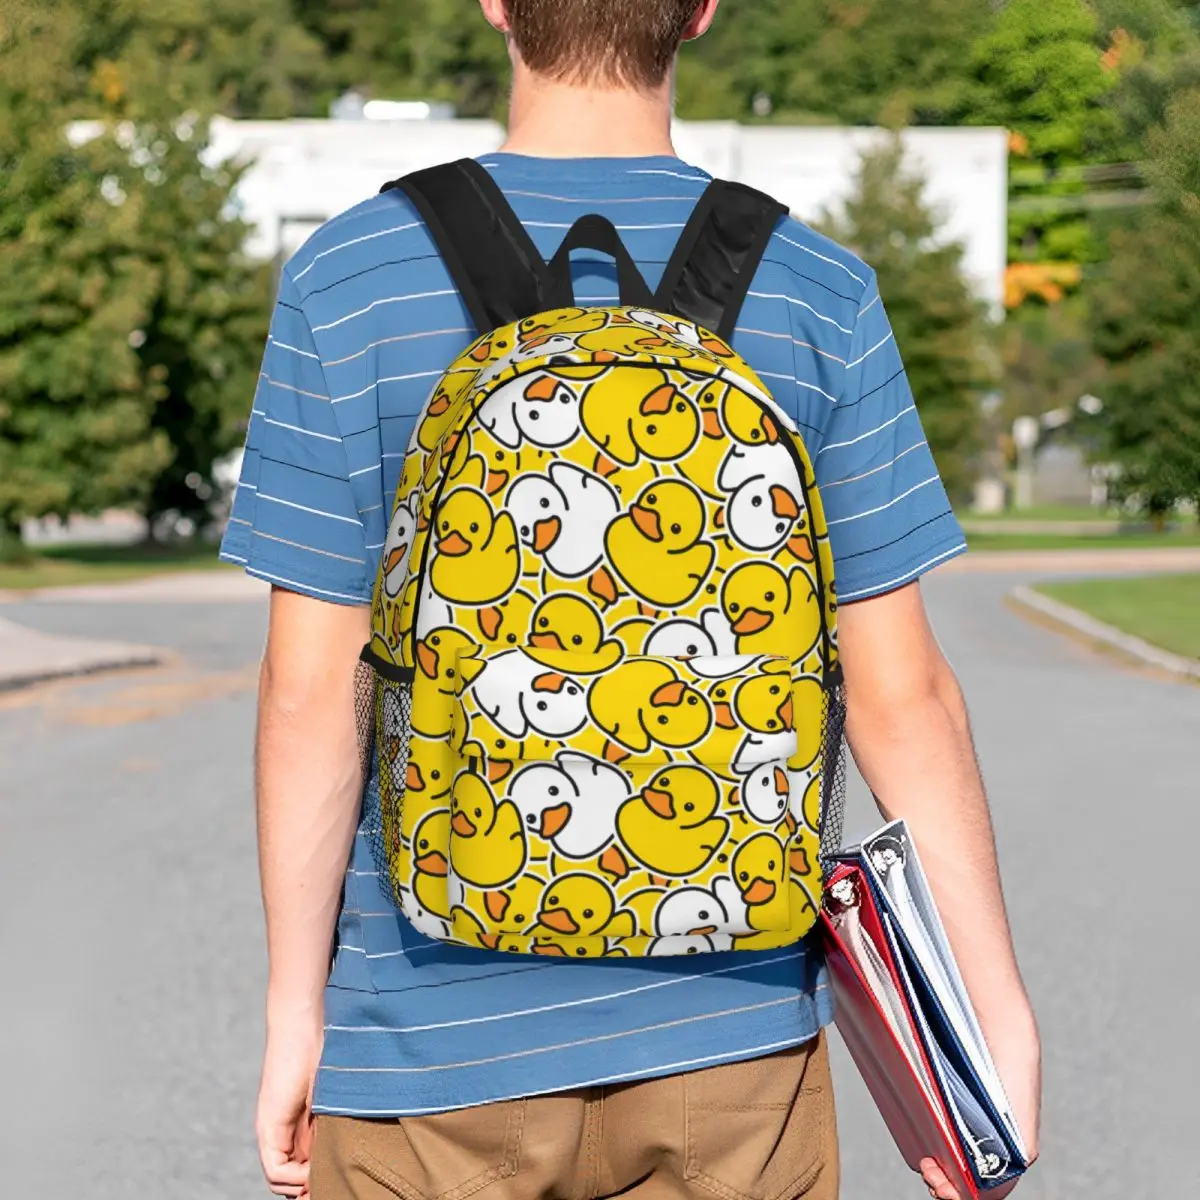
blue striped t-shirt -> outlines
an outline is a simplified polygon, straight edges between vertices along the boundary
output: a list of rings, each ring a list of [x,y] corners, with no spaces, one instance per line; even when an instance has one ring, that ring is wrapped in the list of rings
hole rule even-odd
[[[425,1113],[595,1084],[628,1081],[761,1055],[809,1040],[832,1015],[819,956],[809,943],[771,952],[579,962],[529,959],[432,942],[415,932],[381,891],[368,843],[360,833],[352,853],[326,1002],[326,1040],[314,1097],[318,1112],[375,1116]],[[392,192],[368,200],[322,227],[285,268],[248,433],[242,478],[222,554],[272,584],[336,603],[369,604],[399,469],[415,419],[440,374],[474,337],[467,314],[420,220],[403,194]],[[930,455],[872,271],[855,256],[790,218],[774,232],[732,340],[808,440],[828,518],[840,601],[856,601],[900,586],[966,548]],[[548,160],[494,153],[483,159],[547,259],[576,218],[595,211],[611,219],[653,289],[708,175],[674,158]],[[610,305],[618,301],[614,268],[599,256],[576,256],[574,278],[579,302]]]

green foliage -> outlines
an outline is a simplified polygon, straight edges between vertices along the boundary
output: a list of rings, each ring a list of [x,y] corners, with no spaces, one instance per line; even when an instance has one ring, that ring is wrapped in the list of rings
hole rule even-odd
[[[990,368],[992,332],[982,304],[974,297],[962,272],[962,245],[935,241],[939,221],[924,200],[924,181],[905,167],[901,145],[895,140],[862,157],[853,194],[840,214],[829,214],[823,223],[824,231],[862,256],[875,270],[930,445],[951,498],[962,500],[968,494],[973,476],[981,396],[994,379]]]
[[[1109,457],[1121,467],[1116,494],[1131,499],[1150,515],[1163,515],[1181,501],[1200,501],[1200,89],[1185,93],[1169,106],[1165,125],[1150,135],[1147,171],[1159,200],[1132,228],[1112,234],[1111,261],[1093,296],[1093,335],[1095,347],[1109,365],[1103,417]]]
[[[202,127],[159,120],[116,121],[111,114],[67,138],[69,119],[85,110],[91,83],[77,65],[92,30],[78,12],[65,6],[44,6],[0,30],[0,396],[0,525],[12,531],[22,517],[95,511],[118,504],[150,511],[176,493],[173,477],[196,470],[203,485],[215,452],[232,445],[261,346],[268,298],[262,270],[241,260],[244,227],[225,214],[232,177],[201,165]],[[100,87],[114,87],[110,67],[97,67]],[[89,102],[92,114],[104,114],[102,99]],[[141,96],[138,107],[148,115],[149,97]]]

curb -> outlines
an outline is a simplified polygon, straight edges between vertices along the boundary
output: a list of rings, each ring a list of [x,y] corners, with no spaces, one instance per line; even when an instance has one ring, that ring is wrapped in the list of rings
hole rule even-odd
[[[0,694],[58,679],[84,676],[103,672],[159,665],[171,655],[169,651],[152,647],[110,642],[92,642],[82,639],[48,635],[0,619],[0,648],[5,664],[0,670]],[[19,665],[12,665],[14,657],[21,660]]]
[[[1059,628],[1060,632],[1071,632],[1121,652],[1149,666],[1166,671],[1174,676],[1200,683],[1200,661],[1177,655],[1095,619],[1077,609],[1022,586],[1009,593],[1010,598],[1017,607],[1032,611]]]

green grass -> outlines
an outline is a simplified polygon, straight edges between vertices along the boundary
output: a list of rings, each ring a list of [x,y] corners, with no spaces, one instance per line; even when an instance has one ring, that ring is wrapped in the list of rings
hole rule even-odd
[[[217,558],[217,546],[206,542],[166,545],[66,545],[41,548],[26,564],[0,562],[0,590],[29,590],[52,587],[125,581],[175,571],[222,567]]]
[[[1075,607],[1104,622],[1177,654],[1200,658],[1200,574],[1174,575],[1095,580],[1039,585],[1037,591]]]
[[[990,533],[973,531],[966,534],[970,548],[980,550],[1036,550],[1085,549],[1100,550],[1120,548],[1200,547],[1200,533],[1194,526],[1190,529],[1161,533],[1146,532],[1085,534],[1024,533],[1018,534]]]
[[[995,513],[978,513],[967,510],[959,514],[962,518],[981,523],[992,521],[1111,521],[1116,524],[1122,516],[1116,509],[1076,505],[1041,505],[1023,509],[1010,509]]]

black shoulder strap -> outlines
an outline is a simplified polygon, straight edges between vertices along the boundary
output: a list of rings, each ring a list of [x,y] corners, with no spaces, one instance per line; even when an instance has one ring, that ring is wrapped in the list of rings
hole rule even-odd
[[[480,334],[543,310],[551,288],[547,264],[487,170],[474,160],[465,159],[419,171],[385,185],[380,191],[403,190],[427,226]]]
[[[655,298],[654,307],[686,318],[728,341],[732,338],[738,316],[773,231],[789,209],[764,193],[738,183],[714,180],[700,199],[668,263]]]

